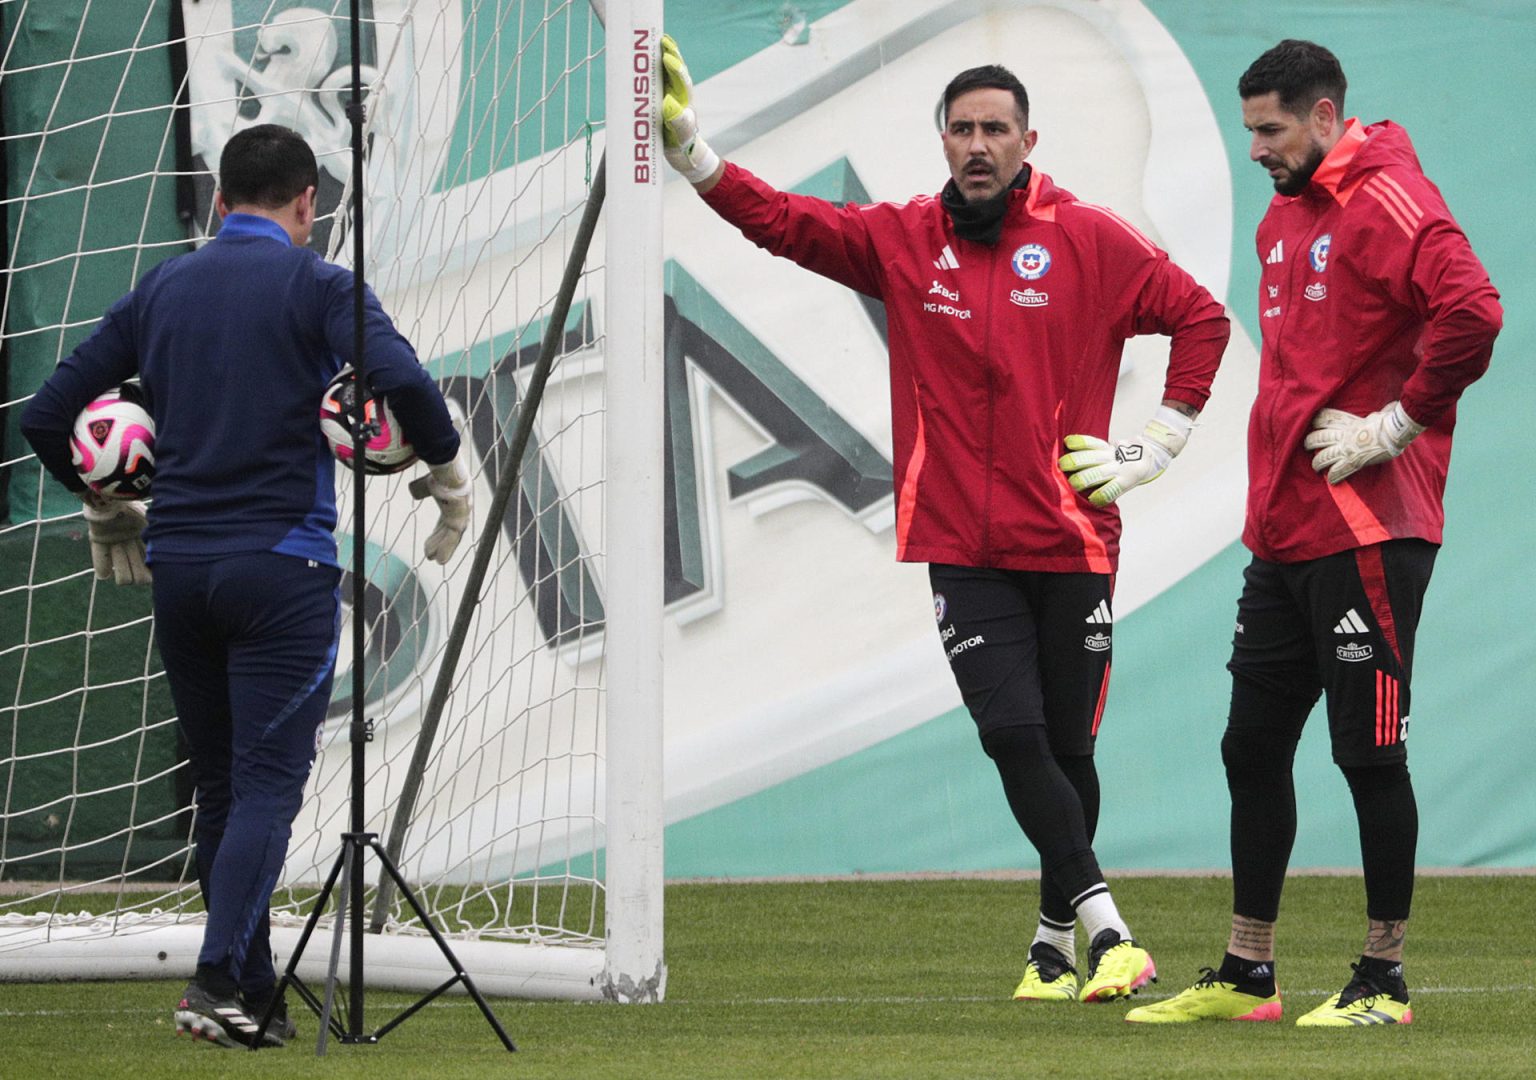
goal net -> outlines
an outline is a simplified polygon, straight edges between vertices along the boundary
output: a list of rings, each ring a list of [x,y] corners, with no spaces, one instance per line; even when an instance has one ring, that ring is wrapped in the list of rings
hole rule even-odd
[[[369,481],[365,566],[352,566],[351,479],[337,470],[344,613],[333,701],[273,907],[273,943],[283,965],[348,829],[353,669],[362,666],[373,739],[365,746],[367,827],[397,852],[401,870],[484,993],[652,1001],[661,996],[659,675],[646,674],[648,589],[617,580],[630,568],[660,565],[654,548],[611,557],[610,535],[646,542],[645,487],[615,483],[608,460],[626,426],[660,424],[643,409],[616,422],[620,354],[659,346],[656,327],[623,328],[624,311],[660,289],[608,303],[601,241],[589,249],[566,316],[553,328],[557,292],[601,159],[621,144],[604,131],[606,66],[622,61],[627,92],[634,41],[655,52],[661,5],[573,0],[363,0],[360,55],[365,103],[365,276],[441,386],[475,463],[475,537],[495,547],[430,743],[423,724],[465,590],[473,544],[441,568],[421,555],[433,513],[414,509],[403,475]],[[315,148],[321,171],[315,248],[346,266],[352,257],[349,0],[4,0],[0,90],[8,265],[3,344],[4,523],[0,539],[0,979],[182,977],[194,967],[203,919],[190,843],[194,805],[173,709],[155,648],[148,592],[94,581],[77,500],[48,480],[15,429],[29,394],[145,270],[217,231],[212,202],[220,146],[241,127],[274,121],[298,129]],[[435,988],[448,972],[429,935],[369,862],[369,905],[382,932],[366,946],[369,983],[406,989]],[[640,243],[641,277],[659,283],[658,207],[642,184],[609,193],[610,245]],[[511,437],[545,336],[559,351],[523,458],[511,461]],[[515,470],[506,516],[485,531],[492,491]],[[324,971],[326,949],[309,947],[300,976]],[[353,619],[365,621],[365,654],[351,653]],[[366,582],[362,610],[351,606],[353,572]],[[625,123],[625,146],[654,134]],[[623,43],[624,57],[605,58],[608,39]]]

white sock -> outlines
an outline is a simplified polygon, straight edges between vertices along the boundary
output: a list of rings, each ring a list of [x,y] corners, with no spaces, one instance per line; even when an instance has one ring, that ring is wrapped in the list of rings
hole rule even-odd
[[[1042,943],[1050,946],[1069,962],[1075,964],[1075,922],[1064,925],[1048,919],[1041,913],[1035,936],[1032,943]]]
[[[1132,935],[1127,925],[1120,915],[1106,884],[1101,883],[1092,887],[1073,899],[1072,903],[1079,918],[1083,921],[1090,943],[1105,929],[1114,929],[1122,940],[1130,939]]]

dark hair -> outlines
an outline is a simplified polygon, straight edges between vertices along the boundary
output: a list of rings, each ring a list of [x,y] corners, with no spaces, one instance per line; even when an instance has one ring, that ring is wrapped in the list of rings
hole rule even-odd
[[[284,206],[310,187],[318,185],[318,170],[314,153],[302,136],[289,128],[274,124],[261,124],[239,131],[225,144],[220,157],[220,189],[228,206],[247,205],[273,210]]]
[[[940,121],[941,130],[947,123],[948,109],[956,98],[973,90],[989,88],[1001,89],[1009,92],[1013,95],[1021,121],[1021,130],[1028,128],[1029,106],[1028,96],[1024,86],[1012,72],[1002,66],[993,64],[968,69],[955,76],[946,87],[943,96],[943,111]]]
[[[1243,100],[1277,91],[1280,106],[1298,116],[1305,116],[1319,100],[1326,97],[1332,101],[1342,117],[1347,81],[1337,57],[1327,49],[1310,41],[1285,39],[1267,51],[1252,63],[1239,80],[1238,91]]]

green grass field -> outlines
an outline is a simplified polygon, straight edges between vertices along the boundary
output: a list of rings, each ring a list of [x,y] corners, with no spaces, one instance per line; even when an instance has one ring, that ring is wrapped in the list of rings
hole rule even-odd
[[[1528,928],[1536,915],[1536,877],[1423,877],[1416,896],[1407,961],[1417,1020],[1408,1028],[1300,1031],[1289,1022],[1342,985],[1363,938],[1362,889],[1356,877],[1299,877],[1287,884],[1278,967],[1288,1022],[1145,1028],[1124,1023],[1125,1005],[1021,1005],[1008,1000],[1033,929],[1033,882],[965,880],[673,885],[667,891],[668,1000],[651,1007],[495,1001],[497,1013],[520,1047],[509,1056],[467,998],[440,999],[373,1046],[332,1046],[324,1059],[314,1056],[315,1017],[300,1011],[301,1038],[286,1049],[249,1055],[175,1038],[170,1021],[178,982],[0,985],[0,1075],[8,1077],[120,1078],[246,1076],[364,1078],[524,1076],[550,1078],[1193,1076],[1294,1077],[1528,1077],[1536,1075],[1536,967]],[[1120,904],[1158,961],[1163,980],[1135,1000],[1174,993],[1220,959],[1231,883],[1217,878],[1130,878],[1116,884]],[[382,1024],[414,997],[369,994],[369,1022]]]

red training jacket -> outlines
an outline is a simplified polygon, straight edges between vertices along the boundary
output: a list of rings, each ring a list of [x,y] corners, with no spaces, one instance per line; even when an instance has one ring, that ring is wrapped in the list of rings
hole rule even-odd
[[[1262,347],[1259,392],[1251,413],[1248,444],[1250,482],[1243,542],[1260,558],[1289,564],[1396,538],[1442,539],[1444,491],[1458,396],[1486,370],[1503,319],[1498,294],[1434,185],[1425,177],[1406,132],[1390,121],[1364,126],[1354,119],[1299,196],[1276,196],[1257,231]],[[1408,416],[1428,428],[1396,460],[1366,467],[1336,486],[1312,470],[1303,441],[1317,412],[1326,406],[1366,415],[1399,398]]]
[[[706,202],[758,246],[886,303],[889,337],[898,559],[1035,571],[1112,573],[1116,569],[1121,525],[1117,507],[1097,508],[1072,490],[1057,464],[1067,433],[1106,437],[1124,340],[1137,333],[1163,333],[1173,337],[1165,397],[1203,407],[1230,330],[1222,307],[1141,233],[1107,209],[1080,202],[1036,169],[1026,188],[1014,190],[997,246],[959,239],[937,196],[920,196],[907,203],[837,206],[820,199],[778,191],[731,163]]]

